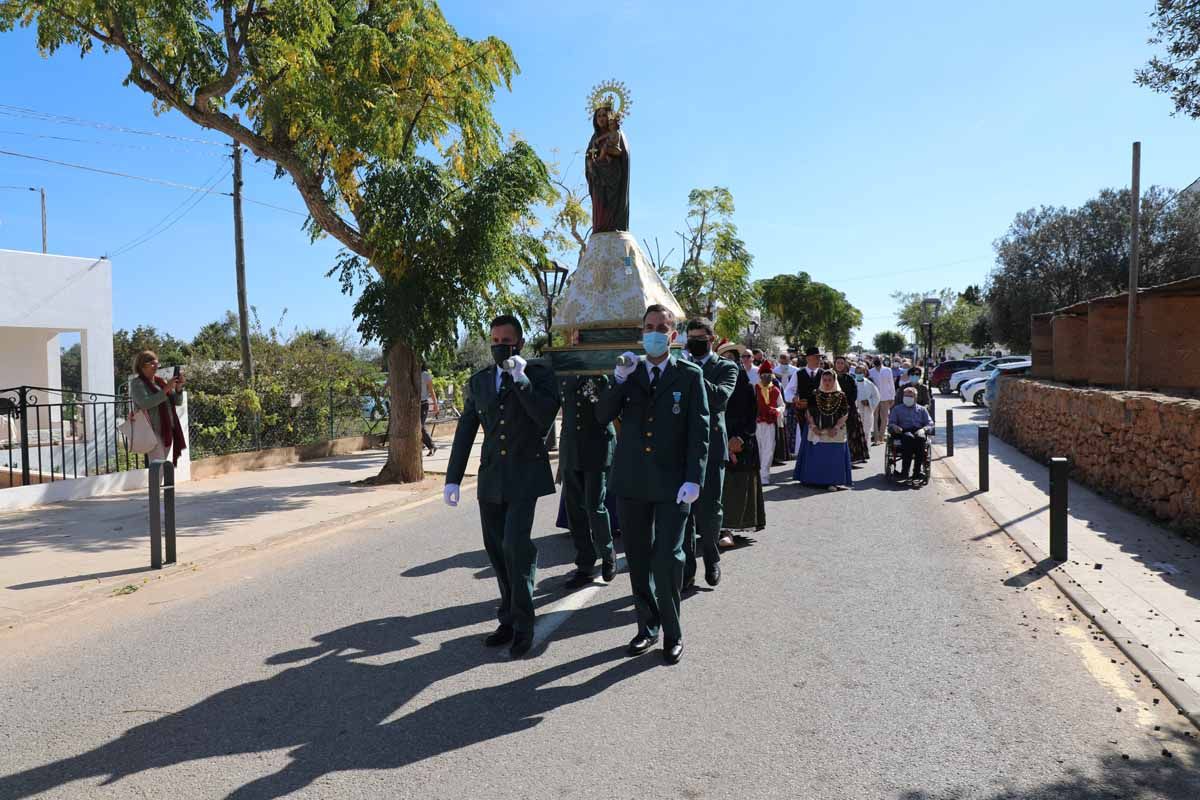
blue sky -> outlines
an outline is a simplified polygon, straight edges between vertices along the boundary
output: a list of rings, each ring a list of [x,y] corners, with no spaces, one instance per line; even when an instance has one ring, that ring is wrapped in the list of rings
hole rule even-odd
[[[527,138],[547,160],[559,160],[569,182],[583,183],[578,157],[589,136],[585,99],[594,83],[614,77],[630,86],[635,106],[625,125],[632,157],[631,228],[638,237],[675,247],[690,188],[724,185],[734,193],[739,229],[755,258],[755,278],[802,270],[844,291],[863,313],[862,341],[896,322],[890,292],[983,283],[994,257],[991,245],[1019,210],[1042,204],[1079,204],[1102,187],[1128,184],[1130,142],[1143,141],[1143,183],[1182,187],[1200,175],[1196,141],[1200,123],[1170,116],[1170,100],[1133,85],[1133,72],[1149,58],[1149,0],[964,3],[607,2],[456,0],[442,4],[449,19],[468,37],[499,36],[512,46],[523,71],[494,108],[501,125]],[[235,304],[230,198],[206,197],[167,231],[113,258],[116,325],[150,324],[187,338]],[[0,103],[126,127],[218,140],[173,112],[156,118],[144,93],[120,85],[127,67],[121,56],[62,51],[50,59],[39,57],[29,30],[0,35]],[[185,191],[0,156],[0,184],[48,188],[50,251],[75,255],[114,253],[190,198]],[[250,204],[245,208],[248,293],[264,324],[274,324],[287,308],[285,327],[351,328],[351,303],[325,275],[338,248],[331,240],[310,244],[296,215]],[[0,115],[0,149],[195,185],[219,179],[228,167],[227,148]],[[41,249],[37,195],[0,189],[0,249]],[[247,161],[245,196],[299,211],[303,207],[289,182],[273,180],[271,168]]]

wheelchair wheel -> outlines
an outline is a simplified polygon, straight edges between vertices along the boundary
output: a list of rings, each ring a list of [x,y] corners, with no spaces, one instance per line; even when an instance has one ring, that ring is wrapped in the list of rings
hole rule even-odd
[[[894,461],[893,454],[894,450],[893,439],[890,432],[885,436],[885,449],[884,453],[885,465],[884,470],[885,478],[891,480],[894,475]]]

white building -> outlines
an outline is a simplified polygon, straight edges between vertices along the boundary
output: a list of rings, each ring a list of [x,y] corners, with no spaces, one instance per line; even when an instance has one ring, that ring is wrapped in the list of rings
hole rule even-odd
[[[58,336],[63,333],[78,333],[80,337],[82,390],[87,393],[114,394],[112,335],[112,263],[106,259],[82,258],[5,250],[0,250],[0,388],[31,386],[61,389],[60,347]]]

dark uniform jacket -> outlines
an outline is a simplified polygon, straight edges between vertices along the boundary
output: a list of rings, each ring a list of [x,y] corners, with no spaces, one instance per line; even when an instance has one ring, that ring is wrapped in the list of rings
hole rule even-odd
[[[709,411],[702,370],[697,366],[671,355],[664,363],[666,367],[653,394],[649,387],[650,380],[644,362],[621,384],[614,384],[602,395],[596,411],[599,421],[607,423],[619,418],[621,422],[609,485],[615,496],[654,502],[674,502],[682,483],[691,482],[703,488],[709,445]]]
[[[610,376],[563,376],[558,379],[563,414],[562,431],[559,443],[559,464],[561,469],[590,472],[607,471],[612,462],[616,438],[615,427],[610,423],[602,423],[597,416],[595,409],[600,396],[614,382]]]
[[[709,429],[709,447],[707,459],[707,479],[716,480],[718,469],[728,458],[728,434],[726,425],[725,414],[728,402],[738,383],[739,368],[731,362],[714,354],[701,366],[708,404],[710,420]]]
[[[478,479],[478,498],[491,502],[505,502],[555,494],[554,480],[545,443],[546,436],[559,408],[559,401],[553,370],[541,362],[532,360],[527,363],[524,380],[517,381],[501,395],[497,393],[496,381],[497,367],[488,367],[473,374],[467,383],[463,413],[458,422],[448,465],[446,483],[461,484],[473,442],[480,427],[484,433]]]

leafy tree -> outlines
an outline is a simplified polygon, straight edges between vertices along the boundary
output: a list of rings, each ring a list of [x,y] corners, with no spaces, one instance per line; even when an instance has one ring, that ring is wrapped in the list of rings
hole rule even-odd
[[[220,361],[241,360],[239,322],[234,312],[226,311],[224,318],[204,325],[193,338],[191,351],[194,356],[207,360]]]
[[[114,371],[114,384],[119,391],[133,371],[133,361],[139,353],[145,350],[152,350],[158,355],[160,363],[165,366],[181,365],[188,362],[190,355],[190,344],[165,333],[161,333],[152,326],[139,326],[132,331],[121,329],[116,330],[113,335]]]
[[[1195,118],[1200,117],[1200,18],[1195,3],[1190,0],[1156,0],[1155,9],[1151,13],[1154,35],[1150,40],[1151,44],[1165,46],[1165,55],[1155,55],[1144,68],[1137,70],[1135,79],[1136,83],[1170,96],[1177,112]]]
[[[535,203],[553,197],[546,167],[527,144],[518,141],[501,158],[481,169],[469,186],[459,183],[451,170],[420,157],[394,166],[378,166],[366,171],[362,183],[365,206],[361,216],[372,251],[403,268],[376,272],[362,255],[343,249],[336,268],[345,292],[360,292],[354,311],[363,339],[382,342],[388,354],[388,370],[392,386],[392,419],[419,414],[419,374],[411,354],[455,342],[459,322],[469,329],[481,329],[498,306],[512,307],[509,283],[545,254],[538,239],[520,233],[514,223]],[[389,444],[389,460],[377,480],[404,480],[405,448],[420,441],[392,431]],[[408,383],[405,392],[394,387]]]
[[[732,221],[734,206],[733,196],[727,188],[717,186],[707,189],[694,189],[689,193],[686,232],[680,233],[684,251],[679,269],[673,272],[656,261],[656,270],[668,272],[672,291],[687,316],[704,316],[714,320],[718,333],[724,336],[734,336],[747,325],[754,297],[749,278],[753,258],[738,235],[736,226]]]
[[[969,343],[974,348],[979,351],[991,350],[994,344],[994,338],[991,332],[990,314],[984,313],[977,316],[971,328]]]
[[[813,281],[805,271],[793,275],[779,275],[756,282],[755,288],[764,309],[781,323],[788,346],[799,348],[823,343],[828,350],[840,353],[849,349],[852,331],[863,323],[861,312],[849,302],[844,294],[823,283]]]
[[[898,324],[912,332],[913,337],[924,346],[924,334],[921,326],[923,300],[927,297],[937,297],[942,303],[935,328],[936,345],[945,345],[971,342],[972,328],[978,318],[988,313],[982,303],[972,303],[968,298],[979,298],[979,288],[971,286],[962,295],[949,288],[937,292],[915,293],[894,292],[891,297],[899,303]]]
[[[68,348],[60,348],[60,361],[61,387],[66,390],[82,391],[82,382],[81,345],[77,343]]]
[[[431,260],[405,248],[421,245],[404,231],[407,221],[399,210],[372,207],[374,198],[396,199],[396,185],[387,177],[427,173],[417,154],[436,151],[446,160],[440,186],[451,176],[465,183],[501,156],[499,129],[489,109],[497,86],[508,86],[518,67],[508,45],[493,36],[479,41],[460,36],[431,0],[207,0],[8,0],[0,6],[0,30],[36,23],[39,49],[47,55],[66,45],[77,45],[85,56],[96,46],[125,53],[131,65],[126,81],[150,95],[156,110],[175,109],[194,123],[230,136],[292,180],[311,215],[307,225],[314,238],[326,232],[347,248],[340,264],[369,265],[378,273],[366,304],[378,311],[385,300],[396,303],[390,315],[413,307],[397,293],[403,284],[435,287],[450,283],[460,270],[446,276],[410,274],[427,267]],[[404,336],[407,326],[386,327],[367,322],[365,330],[386,335],[393,410],[386,478],[405,481],[422,480],[419,429],[417,352]],[[437,323],[417,322],[415,330],[453,327],[455,314]],[[382,230],[384,224],[401,229],[390,233]]]
[[[884,331],[875,335],[873,342],[876,352],[883,354],[893,354],[901,352],[906,347],[906,341],[904,335],[897,331]]]
[[[1077,209],[1044,206],[1019,213],[1004,235],[994,243],[997,259],[986,288],[992,336],[1018,350],[1027,351],[1030,346],[1029,316],[1095,297],[1127,290],[1130,239],[1129,190],[1105,189]],[[1139,283],[1144,287],[1195,274],[1200,265],[1200,200],[1190,196],[1181,197],[1160,187],[1150,187],[1142,197],[1139,235],[1141,251]]]

